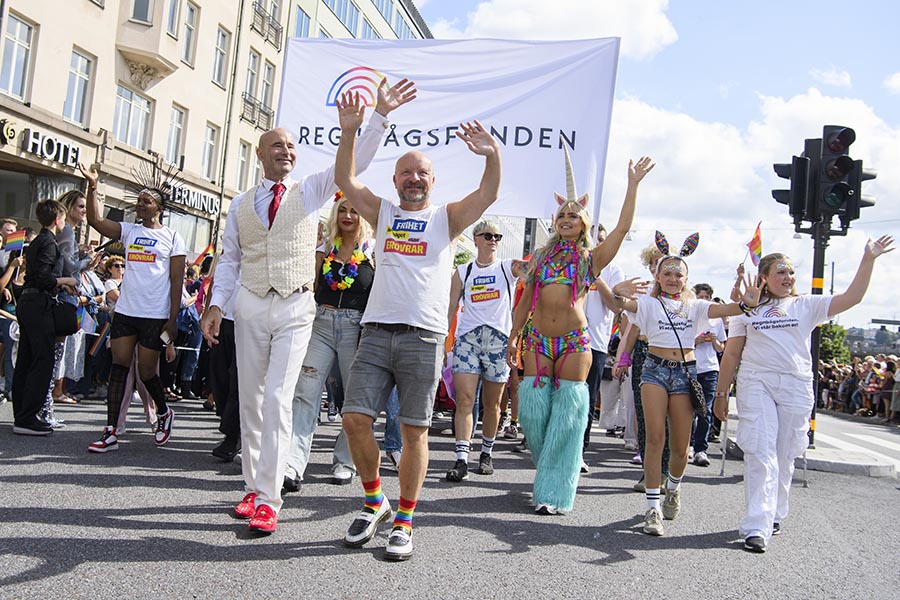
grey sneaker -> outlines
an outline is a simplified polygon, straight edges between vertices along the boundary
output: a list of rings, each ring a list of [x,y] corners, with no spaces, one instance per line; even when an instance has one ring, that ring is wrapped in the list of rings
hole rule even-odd
[[[385,451],[385,455],[387,460],[387,464],[395,471],[399,471],[399,467],[401,456],[401,451],[390,450],[392,451]]]
[[[710,463],[707,453],[703,451],[696,453],[693,460],[693,464],[697,466],[704,467],[709,467]]]
[[[662,503],[662,511],[663,515],[666,520],[674,520],[677,516],[680,510],[680,489],[675,490],[666,490],[665,494],[665,498]]]
[[[479,459],[479,473],[483,475],[492,475],[494,471],[492,464],[492,456],[481,452]]]
[[[412,557],[413,551],[413,546],[411,540],[411,532],[402,527],[394,527],[390,533],[387,545],[385,548],[384,559],[392,561],[405,561]]]
[[[660,536],[664,535],[662,517],[656,508],[649,508],[645,515],[645,524],[644,522],[643,532],[649,535],[656,536]]]
[[[466,461],[459,459],[455,462],[453,469],[452,467],[446,474],[446,480],[453,482],[460,482],[468,478],[468,467]]]
[[[766,553],[766,544],[764,538],[760,536],[751,536],[746,538],[744,542],[744,548],[750,552],[757,553]]]
[[[503,430],[503,435],[504,439],[517,439],[519,435],[519,431],[516,425],[510,424],[506,426]]]
[[[387,500],[384,500],[376,513],[370,508],[362,509],[349,527],[343,541],[346,546],[354,548],[360,547],[367,543],[376,534],[378,525],[392,517],[392,513],[390,505]]]

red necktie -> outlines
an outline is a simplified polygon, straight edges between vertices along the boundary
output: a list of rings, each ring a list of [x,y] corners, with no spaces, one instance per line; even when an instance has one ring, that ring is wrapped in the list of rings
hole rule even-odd
[[[273,198],[269,206],[268,212],[269,222],[269,229],[271,229],[273,223],[281,202],[283,194],[286,188],[285,184],[278,182],[271,187],[274,194]]]

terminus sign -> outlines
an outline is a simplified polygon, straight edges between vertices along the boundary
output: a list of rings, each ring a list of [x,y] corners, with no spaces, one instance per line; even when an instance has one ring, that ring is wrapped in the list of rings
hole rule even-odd
[[[178,204],[212,215],[219,215],[220,202],[217,197],[195,190],[183,186],[173,187],[172,201]]]
[[[22,149],[26,152],[36,155],[47,160],[51,160],[72,168],[77,168],[80,158],[80,147],[33,129],[25,129],[22,136]]]

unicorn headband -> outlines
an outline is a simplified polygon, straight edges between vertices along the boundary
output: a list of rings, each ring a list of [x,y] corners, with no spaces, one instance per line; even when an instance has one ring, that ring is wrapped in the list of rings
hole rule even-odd
[[[582,209],[586,209],[589,198],[587,193],[583,195],[579,198],[577,194],[576,189],[572,165],[568,151],[565,145],[563,145],[565,159],[566,173],[566,183],[567,191],[565,197],[557,193],[553,194],[559,206],[562,206],[568,203],[574,203],[579,205]]]
[[[660,266],[667,260],[672,259],[676,259],[686,264],[684,258],[694,253],[699,243],[699,233],[696,232],[688,236],[685,240],[678,255],[674,255],[670,253],[670,246],[664,234],[657,230],[655,233],[655,244],[657,248],[663,255],[657,262],[656,273],[659,273]],[[680,267],[675,268],[680,270]]]

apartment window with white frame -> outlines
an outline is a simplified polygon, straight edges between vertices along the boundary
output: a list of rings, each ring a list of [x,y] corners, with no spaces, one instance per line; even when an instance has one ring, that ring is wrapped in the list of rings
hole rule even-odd
[[[71,57],[66,97],[63,110],[63,116],[68,121],[83,126],[87,118],[88,96],[90,92],[90,83],[93,61],[80,52],[73,50]]]
[[[152,0],[132,0],[131,20],[148,24],[152,23],[151,17],[152,15]]]
[[[280,19],[280,4],[279,0],[272,0],[270,6],[269,14],[274,20],[279,21]]]
[[[182,153],[185,123],[186,123],[186,110],[178,106],[173,104],[170,115],[168,134],[165,158],[168,163],[175,165],[179,164]]]
[[[332,37],[320,24],[319,29],[319,33],[318,37],[324,39],[331,39]]]
[[[311,24],[311,19],[307,13],[298,5],[296,8],[296,20],[295,24],[294,37],[309,37]]]
[[[247,183],[247,178],[249,169],[251,148],[250,144],[242,140],[239,143],[238,159],[237,178],[236,184],[238,190],[245,190]]]
[[[167,18],[167,33],[177,39],[178,32],[180,5],[180,0],[169,0],[169,8]]]
[[[261,57],[257,51],[251,49],[249,54],[245,87],[245,93],[252,97],[255,97],[258,84],[259,72],[259,68]]]
[[[184,33],[182,41],[181,60],[187,64],[193,66],[195,50],[197,24],[199,12],[198,7],[191,2],[187,2],[185,7],[184,24]]]
[[[216,44],[214,55],[213,72],[213,81],[220,86],[225,87],[227,74],[228,60],[230,48],[230,33],[225,30],[220,26],[217,31]]]
[[[358,29],[358,24],[360,12],[358,7],[354,3],[349,0],[325,0],[325,3],[346,27],[352,36],[356,37]]]
[[[0,91],[24,101],[31,69],[31,54],[34,35],[34,27],[12,14],[9,14],[4,39],[2,70],[0,70]]]
[[[216,175],[217,149],[219,128],[211,124],[207,123],[203,145],[201,160],[201,175],[205,178],[211,181],[215,181]]]
[[[369,22],[367,18],[363,18],[360,36],[359,35],[360,39],[381,39],[381,37],[371,24]]]
[[[262,163],[257,159],[259,158],[254,157],[253,176],[251,183],[253,185],[257,185],[261,182],[262,178]]]
[[[275,67],[272,63],[265,61],[263,72],[262,85],[260,100],[261,104],[266,107],[272,108],[273,91],[275,76]]]
[[[131,90],[118,84],[113,129],[115,140],[140,149],[146,149],[152,105],[150,100]]]
[[[395,19],[394,30],[399,40],[410,39],[415,39],[411,29],[399,10],[396,12]]]
[[[374,0],[374,3],[379,12],[381,13],[387,23],[391,25],[393,19],[393,15],[394,9],[393,0]]]

